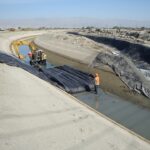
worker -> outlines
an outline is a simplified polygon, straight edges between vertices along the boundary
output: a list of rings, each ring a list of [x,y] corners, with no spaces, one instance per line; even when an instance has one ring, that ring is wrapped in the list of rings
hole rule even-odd
[[[96,73],[95,76],[94,81],[95,79],[95,93],[98,94],[99,89],[98,89],[100,85],[100,78],[98,73]]]
[[[42,61],[41,61],[43,65],[46,65],[46,61],[47,57],[45,53],[43,51],[42,54]]]
[[[32,52],[29,52],[28,55],[31,61],[32,57]]]
[[[28,55],[30,59],[30,65],[34,65],[33,64],[34,59],[33,58],[34,56],[32,52],[29,52]]]

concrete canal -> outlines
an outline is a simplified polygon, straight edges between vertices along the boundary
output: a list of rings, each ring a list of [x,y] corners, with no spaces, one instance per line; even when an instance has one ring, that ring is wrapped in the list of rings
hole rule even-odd
[[[150,110],[141,106],[135,104],[129,101],[104,91],[101,89],[99,89],[99,94],[97,95],[93,92],[84,92],[72,95],[77,98],[84,103],[95,109],[97,111],[105,115],[120,124],[140,135],[145,138],[149,140],[150,140]],[[105,71],[104,71],[97,69],[90,68],[86,65],[77,62],[61,56],[56,54],[49,51],[45,51],[46,55],[47,53],[48,68],[51,67],[63,65],[67,65],[83,71],[86,72],[90,73],[94,73],[96,71],[100,72],[100,74],[105,74]],[[21,46],[19,50],[24,55],[26,59],[25,60],[28,65],[29,63],[29,59],[27,53],[31,50],[26,46]]]

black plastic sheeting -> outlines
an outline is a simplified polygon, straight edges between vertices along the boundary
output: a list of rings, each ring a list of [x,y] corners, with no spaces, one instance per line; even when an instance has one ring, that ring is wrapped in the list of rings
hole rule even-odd
[[[113,38],[97,36],[85,35],[86,37],[95,41],[99,43],[101,43],[107,45],[108,45],[115,48],[119,51],[126,55],[127,57],[131,58],[134,64],[139,68],[143,69],[150,70],[150,47],[145,46],[145,45],[134,43],[129,42],[124,40]]]
[[[6,64],[10,66],[13,66],[24,69],[26,71],[44,80],[49,82],[49,80],[43,73],[38,70],[38,68],[35,68],[23,62],[19,59],[12,55],[9,55],[5,53],[1,52],[0,53],[0,63],[2,63]]]
[[[93,61],[93,65],[95,63],[101,65],[101,64],[105,64],[111,67],[114,71],[120,78],[130,89],[142,94],[149,98],[150,98],[150,82],[146,80],[144,76],[135,66],[128,58],[122,55],[115,56],[115,55],[103,53],[99,53],[99,54],[96,58],[94,63]]]
[[[93,76],[78,70],[72,68],[68,66],[61,66],[54,68],[47,69],[36,66],[37,67],[33,67],[24,63],[20,60],[11,55],[9,55],[5,53],[0,52],[0,63],[4,63],[10,66],[13,66],[21,68],[42,79],[64,90],[69,93],[76,93],[86,91],[90,91],[94,90],[94,81]]]
[[[104,53],[99,53],[96,58],[93,62],[92,66],[100,66],[104,64],[107,65],[113,69],[114,71],[119,77],[129,88],[130,89],[135,91],[146,96],[146,97],[150,98],[150,82],[143,76],[149,77],[150,65],[150,47],[148,47],[144,45],[133,43],[124,40],[108,37],[104,37],[96,35],[85,35],[75,32],[69,32],[67,33],[82,36],[84,36],[96,42],[111,46],[113,48],[121,52],[118,56],[116,55]],[[144,71],[142,72],[138,69],[143,69]]]
[[[70,34],[82,36],[86,36],[85,37],[90,39],[98,43],[102,43],[103,44],[108,45],[113,48],[114,48],[119,51],[126,56],[131,59],[134,64],[135,64],[137,68],[148,70],[150,70],[150,47],[144,45],[123,40],[124,39],[119,39],[111,37],[106,37],[98,35],[90,35],[86,34],[84,35],[77,32],[67,32]]]
[[[94,90],[94,79],[92,75],[88,74],[73,68],[64,65],[64,66],[55,67],[55,68],[46,69],[42,69],[42,71],[44,74],[46,76],[52,81],[56,83],[56,87],[57,86],[62,89],[69,93],[76,93],[86,91],[90,91]]]

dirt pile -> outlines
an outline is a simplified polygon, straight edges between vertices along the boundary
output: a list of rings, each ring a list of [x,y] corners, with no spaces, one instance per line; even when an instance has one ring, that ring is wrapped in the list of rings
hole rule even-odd
[[[139,36],[142,40],[149,41],[150,41],[150,30],[148,31],[142,31]]]
[[[102,48],[101,45],[100,45],[94,41],[90,39],[83,36],[71,34],[65,33],[50,33],[45,35],[41,38],[44,40],[55,41],[59,44],[60,43],[66,43],[67,45],[70,44],[75,46],[79,48],[81,47],[82,49],[82,47],[85,48],[92,48],[101,49]]]
[[[104,28],[106,29],[102,28],[94,28],[80,29],[79,32],[84,33],[90,34],[94,34],[107,37],[111,37],[120,38],[124,40],[132,41],[138,43],[149,43],[150,45],[150,30],[148,29],[128,28],[124,29],[119,27],[114,27],[116,28]]]

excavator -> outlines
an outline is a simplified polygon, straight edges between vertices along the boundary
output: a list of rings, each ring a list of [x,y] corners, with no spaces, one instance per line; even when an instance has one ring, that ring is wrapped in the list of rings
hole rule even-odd
[[[31,52],[28,53],[28,55],[30,59],[30,64],[33,65],[39,64],[42,65],[46,65],[46,58],[47,60],[46,56],[47,57],[45,53],[44,54],[43,50],[41,50],[37,49],[37,48],[34,43],[35,42],[31,42],[26,40],[16,40],[18,41],[13,41],[12,44],[12,49],[15,54],[16,55],[17,55],[19,59],[24,60],[25,58],[25,56],[21,54],[20,55],[19,48],[20,46],[25,45],[29,46],[29,47],[31,51]]]
[[[33,52],[29,52],[28,55],[30,59],[30,64],[33,65],[46,65],[46,58],[47,60],[46,56],[47,57],[43,50],[39,50],[41,49],[37,50]]]
[[[25,45],[29,46],[29,47],[31,51],[32,52],[36,51],[37,48],[36,47],[34,43],[32,42],[31,42],[24,40],[16,40],[18,41],[13,41],[11,45],[13,52],[16,56],[18,56],[19,59],[24,59],[25,58],[21,53],[20,55],[19,48],[20,46]]]

